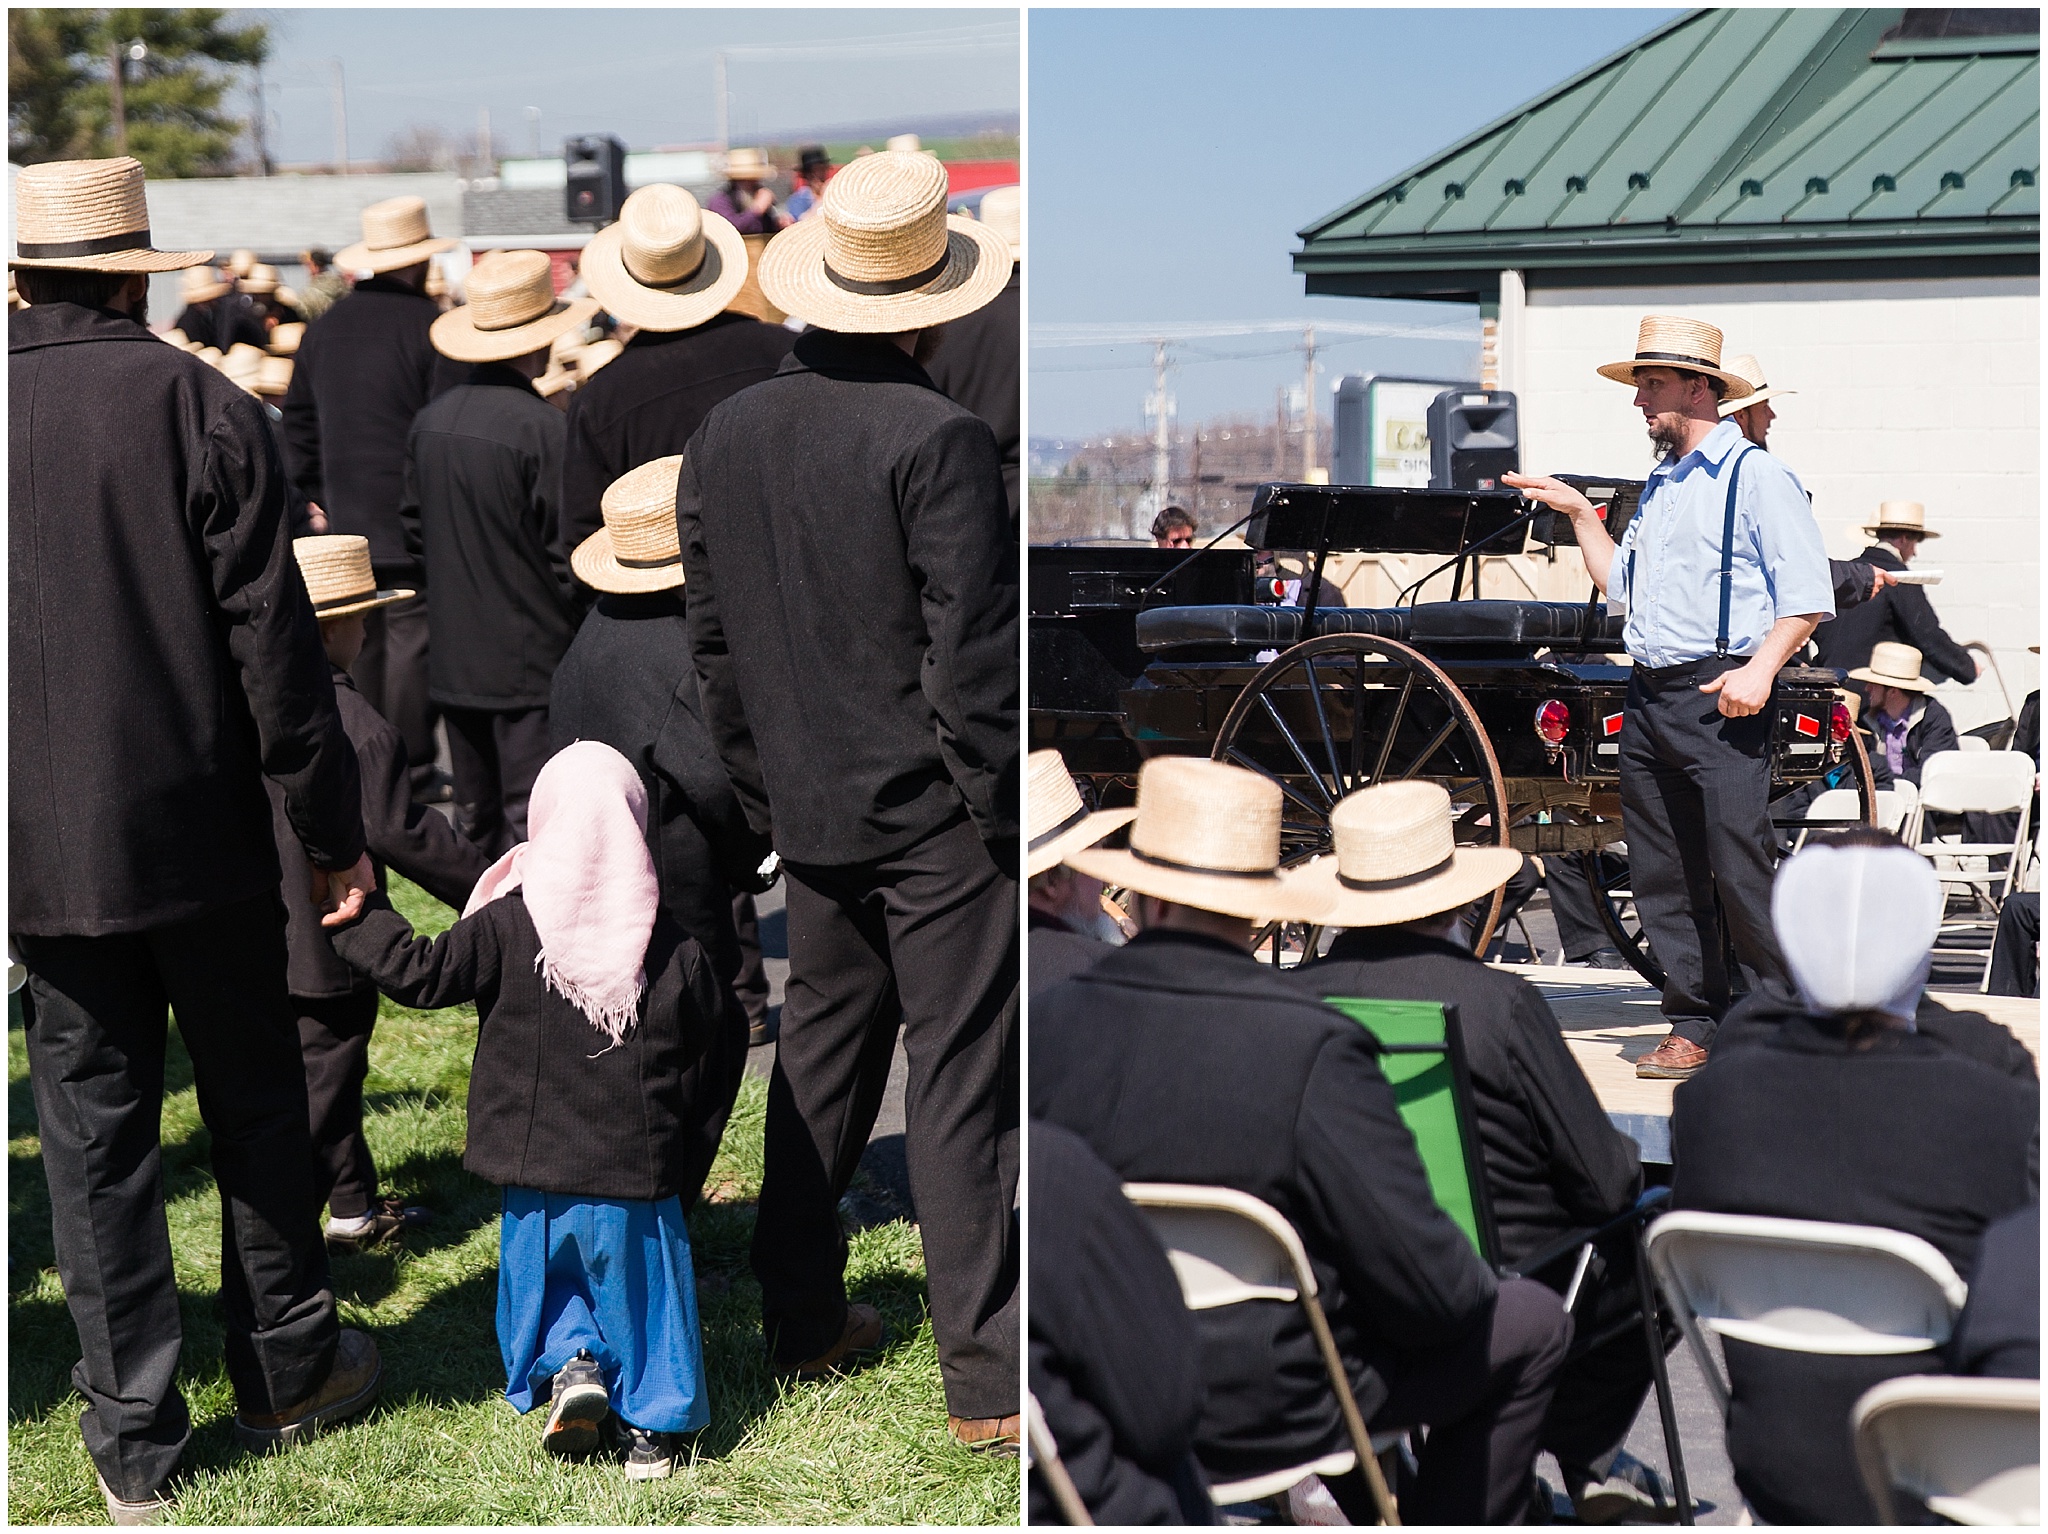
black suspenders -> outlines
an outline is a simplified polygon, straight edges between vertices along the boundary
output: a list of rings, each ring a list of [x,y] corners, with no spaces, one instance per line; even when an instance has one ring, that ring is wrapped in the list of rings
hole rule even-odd
[[[1717,657],[1724,657],[1728,654],[1732,577],[1732,545],[1734,533],[1740,466],[1749,453],[1750,445],[1746,443],[1736,453],[1731,467],[1725,506],[1721,556],[1718,626],[1715,652]]]

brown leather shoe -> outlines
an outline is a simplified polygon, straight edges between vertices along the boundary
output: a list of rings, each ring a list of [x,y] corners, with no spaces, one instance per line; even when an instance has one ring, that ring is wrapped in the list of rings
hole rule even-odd
[[[849,1304],[840,1338],[825,1352],[782,1372],[804,1381],[819,1379],[842,1366],[851,1356],[867,1352],[879,1345],[883,1333],[882,1318],[874,1307],[864,1304]]]
[[[1683,1038],[1674,1031],[1661,1041],[1655,1050],[1637,1060],[1635,1070],[1639,1078],[1684,1080],[1690,1077],[1707,1062],[1709,1051]]]
[[[234,1438],[246,1448],[259,1452],[293,1446],[318,1434],[322,1429],[362,1412],[376,1399],[381,1383],[381,1361],[374,1341],[360,1330],[345,1327],[340,1330],[334,1362],[326,1381],[304,1401],[277,1413],[237,1412],[231,1425]]]
[[[1016,1455],[1022,1420],[1017,1414],[998,1417],[973,1419],[948,1416],[949,1429],[955,1441],[970,1449],[1002,1456]]]

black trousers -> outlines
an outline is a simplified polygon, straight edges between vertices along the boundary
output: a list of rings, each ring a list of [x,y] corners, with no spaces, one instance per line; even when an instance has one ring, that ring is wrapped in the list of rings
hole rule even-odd
[[[362,1090],[367,1075],[369,1044],[379,1008],[379,995],[373,988],[339,997],[293,997],[305,1074],[315,1175],[315,1213],[324,1205],[339,1220],[366,1215],[377,1196],[378,1175],[363,1132]]]
[[[1566,1472],[1587,1472],[1600,1479],[1608,1473],[1654,1382],[1652,1359],[1642,1325],[1634,1240],[1631,1233],[1598,1247],[1584,1277],[1574,1312],[1575,1343],[1562,1368],[1542,1427],[1541,1448],[1553,1453]],[[1546,1269],[1544,1277],[1562,1292],[1576,1263],[1567,1259]],[[1681,1337],[1674,1322],[1660,1313],[1660,1331],[1667,1354]]]
[[[226,1364],[240,1409],[270,1413],[311,1395],[332,1368],[338,1323],[315,1206],[305,1081],[286,985],[285,912],[273,891],[197,918],[140,933],[99,937],[16,937],[29,976],[23,999],[25,1031],[58,1268],[83,1355],[71,1378],[87,1403],[80,1423],[88,1451],[108,1486],[124,1499],[141,1499],[169,1478],[190,1435],[189,1415],[174,1379],[183,1335],[164,1201],[160,1139],[169,1010],[174,1012],[191,1064],[222,1206],[221,1288]]]
[[[1770,921],[1771,848],[1768,747],[1771,709],[1743,719],[1719,714],[1716,696],[1699,692],[1701,684],[1744,663],[1733,656],[1662,669],[1632,668],[1620,746],[1620,778],[1635,901],[1645,931],[1667,975],[1661,1010],[1678,1036],[1707,1047],[1738,986],[1726,963],[1722,919],[1738,960],[1758,978],[1784,979],[1786,971]]]
[[[1988,989],[1988,994],[2012,996],[2039,996],[2040,897],[2038,892],[2015,891],[2007,897],[2001,908],[1995,937]]]
[[[1401,1495],[1403,1524],[1505,1524],[1522,1522],[1530,1503],[1530,1482],[1545,1416],[1572,1331],[1558,1295],[1532,1279],[1502,1280],[1489,1326],[1475,1327],[1454,1345],[1386,1373],[1389,1395],[1368,1426],[1376,1432],[1427,1425],[1417,1481]],[[1362,1472],[1356,1470],[1329,1483],[1333,1494],[1355,1524],[1376,1521]]]
[[[762,1285],[763,1328],[776,1367],[789,1368],[830,1348],[844,1326],[846,1245],[837,1210],[868,1141],[883,1096],[900,1027],[908,1063],[906,1154],[927,1269],[933,1323],[950,1414],[977,1419],[1018,1411],[1019,1346],[1016,1196],[1019,1095],[1017,861],[1009,851],[991,852],[965,816],[887,859],[844,868],[786,864],[790,970],[767,1108],[764,1179],[752,1249],[752,1266]]]
[[[400,731],[405,744],[416,791],[434,778],[438,753],[433,727],[440,712],[429,695],[428,659],[429,635],[427,604],[423,593],[419,598],[365,613],[365,642],[350,675],[368,702]],[[424,579],[416,566],[379,566],[373,572],[379,589],[422,589]]]
[[[455,825],[490,856],[496,857],[527,837],[527,809],[534,781],[550,754],[546,707],[509,711],[483,710],[445,706],[442,713],[448,728],[455,801]]]
[[[1568,961],[1581,961],[1598,949],[1617,947],[1600,919],[1578,855],[1545,856],[1545,884],[1561,944]],[[1617,854],[1606,852],[1597,854],[1603,876],[1613,874],[1626,866],[1627,859]]]
[[[751,1026],[765,1022],[769,1003],[770,985],[766,974],[759,930],[759,920],[753,895],[741,891],[732,897],[732,912],[740,958],[740,967],[732,983],[732,988]]]

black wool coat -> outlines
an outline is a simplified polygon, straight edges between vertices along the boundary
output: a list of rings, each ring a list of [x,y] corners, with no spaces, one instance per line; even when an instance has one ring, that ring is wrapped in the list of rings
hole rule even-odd
[[[178,316],[176,328],[184,332],[189,340],[203,346],[213,346],[224,353],[238,342],[268,348],[268,331],[240,295],[232,294],[185,307]]]
[[[296,356],[294,373],[282,407],[292,475],[304,496],[324,508],[333,533],[367,536],[379,572],[411,572],[409,584],[418,583],[416,552],[408,551],[399,515],[408,437],[415,416],[433,397],[460,382],[468,369],[436,354],[428,334],[439,312],[436,302],[385,277],[361,282],[308,327]]]
[[[1068,982],[1033,997],[1029,1112],[1073,1131],[1123,1180],[1222,1184],[1260,1197],[1291,1221],[1309,1253],[1332,1328],[1368,1420],[1387,1396],[1383,1373],[1405,1356],[1425,1355],[1489,1323],[1497,1282],[1463,1235],[1437,1205],[1368,1033],[1239,950],[1207,937],[1150,930]],[[1198,1313],[1206,1394],[1196,1452],[1217,1479],[1300,1462],[1347,1442],[1317,1346],[1298,1306],[1247,1304]]]
[[[464,1167],[493,1184],[587,1198],[656,1200],[678,1195],[687,1211],[702,1190],[745,1066],[746,1019],[716,979],[701,948],[658,914],[645,963],[647,982],[637,1023],[617,1048],[559,993],[545,986],[537,963],[542,945],[520,892],[497,898],[435,939],[417,935],[380,894],[372,897],[362,919],[334,933],[335,950],[400,1005],[429,1009],[475,1002],[479,1029],[468,1099]]]
[[[996,435],[1010,514],[1014,525],[1020,509],[1021,389],[1021,263],[1014,267],[1008,284],[988,305],[944,327],[943,340],[929,367],[930,377],[940,390],[987,422]]]
[[[1029,1383],[1077,1491],[1099,1526],[1221,1523],[1193,1456],[1193,1438],[1203,1398],[1197,1334],[1166,1253],[1141,1212],[1123,1196],[1120,1181],[1079,1136],[1051,1122],[1034,1121],[1029,1131],[1032,1311],[1029,1320]],[[1031,1524],[1065,1522],[1041,1475],[1031,1478]]]
[[[691,441],[679,475],[677,509],[693,645],[711,734],[750,820],[790,863],[846,866],[890,856],[957,818],[964,807],[989,842],[1017,836],[1020,770],[1017,564],[993,435],[985,423],[938,392],[918,365],[886,339],[809,330],[775,377],[715,406]]]
[[[1458,944],[1395,929],[1359,928],[1341,933],[1327,957],[1290,973],[1311,995],[1440,1002],[1457,1007],[1474,1093],[1474,1114],[1504,1263],[1518,1262],[1620,1213],[1632,1203],[1643,1182],[1639,1154],[1632,1141],[1613,1126],[1565,1043],[1557,1021],[1540,994],[1526,980],[1491,969]]]
[[[289,544],[284,477],[258,402],[217,372],[123,316],[58,302],[10,315],[8,567],[10,930],[37,935],[107,935],[179,922],[277,888],[280,872],[263,777],[279,783],[294,833],[323,868],[349,868],[364,850],[357,763],[341,723],[316,621]]]
[[[711,408],[741,390],[772,377],[795,344],[793,331],[728,311],[699,326],[680,332],[641,331],[633,336],[622,353],[569,398],[560,519],[562,545],[571,552],[603,526],[601,502],[604,489],[629,470],[662,457],[681,454]]]
[[[1946,1007],[1931,994],[1923,994],[1916,1010],[1914,1024],[1916,1034],[2006,1076],[2031,1083],[2038,1082],[2038,1066],[2032,1054],[2010,1030],[1980,1012]],[[1803,1010],[1791,986],[1776,979],[1764,979],[1730,1009],[1713,1038],[1715,1050],[1724,1052],[1743,1045],[1769,1041],[1787,1017],[1799,1015]]]
[[[565,424],[562,415],[540,397],[525,376],[499,363],[474,367],[465,383],[436,398],[414,420],[406,451],[400,516],[409,546],[423,563],[430,630],[429,693],[436,703],[465,708],[508,711],[547,706],[555,667],[575,636],[578,616],[557,524]]]
[[[664,908],[680,928],[704,947],[721,981],[732,982],[742,961],[732,918],[732,892],[763,888],[756,872],[771,850],[767,838],[750,829],[704,725],[680,591],[640,595],[601,594],[555,672],[549,712],[550,749],[557,752],[578,739],[602,740],[632,761],[649,793],[648,836]]]
[[[474,843],[456,831],[448,818],[412,800],[408,757],[401,734],[361,694],[347,672],[332,667],[331,676],[344,729],[355,750],[360,770],[363,823],[379,889],[385,888],[385,869],[395,870],[459,912],[491,859]],[[347,995],[366,987],[368,983],[337,956],[311,897],[303,849],[291,828],[281,788],[269,782],[274,834],[283,873],[281,891],[287,914],[288,984],[293,996],[317,998]]]
[[[2040,1253],[2040,1209],[2037,1201],[1998,1219],[1985,1231],[1977,1266],[1965,1276],[1970,1291],[1947,1350],[1949,1369],[1958,1374],[2038,1380],[2041,1319]]]
[[[1087,969],[1114,950],[1114,945],[1074,931],[1064,922],[1036,910],[1028,911],[1027,951],[1028,969],[1027,982],[1028,994],[1033,997]]]
[[[1937,680],[1974,681],[1977,660],[1943,630],[1924,587],[1901,585],[1885,588],[1876,598],[1862,602],[1820,626],[1813,638],[1820,665],[1845,670],[1867,666],[1876,643],[1888,641],[1909,644],[1923,652],[1923,673]],[[1857,556],[1859,561],[1897,573],[1908,568],[1888,544],[1873,544]]]

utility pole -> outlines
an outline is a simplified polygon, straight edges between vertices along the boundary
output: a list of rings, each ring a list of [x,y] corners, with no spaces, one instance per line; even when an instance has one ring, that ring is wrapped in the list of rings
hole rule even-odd
[[[269,149],[267,133],[268,119],[260,63],[254,67],[255,125],[256,148],[260,174],[267,177],[275,172]]]
[[[1170,471],[1170,419],[1166,383],[1168,349],[1166,341],[1157,341],[1155,345],[1154,365],[1155,388],[1147,409],[1154,419],[1152,482],[1152,511],[1154,515],[1168,502]]]
[[[1276,386],[1276,405],[1275,434],[1273,454],[1273,472],[1276,480],[1284,480],[1286,476],[1286,440],[1288,433],[1288,413],[1285,386]]]
[[[714,94],[717,146],[721,153],[729,149],[729,102],[727,76],[727,54],[720,51],[714,54],[715,79]]]
[[[483,177],[493,175],[496,169],[493,155],[489,108],[480,106],[478,132],[478,176]]]
[[[1304,337],[1305,353],[1302,482],[1312,480],[1316,466],[1317,410],[1315,372],[1315,328],[1311,325],[1305,328]]]
[[[1201,490],[1201,459],[1202,431],[1198,425],[1194,433],[1192,447],[1192,463],[1190,479],[1190,512],[1199,527],[1200,522]]]
[[[110,44],[110,84],[112,129],[116,156],[126,156],[128,152],[124,94],[125,84],[124,44],[117,41]]]
[[[537,159],[541,157],[541,139],[540,135],[541,109],[536,106],[526,106],[524,113],[528,121],[530,153],[532,157]]]
[[[345,83],[342,60],[336,58],[331,60],[333,80],[332,85],[336,166],[336,174],[344,176],[349,174],[345,87]]]

